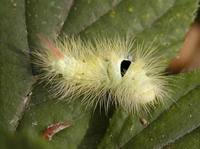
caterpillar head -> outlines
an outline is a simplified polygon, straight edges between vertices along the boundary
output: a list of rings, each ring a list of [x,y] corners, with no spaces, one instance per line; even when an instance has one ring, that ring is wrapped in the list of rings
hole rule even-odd
[[[135,44],[132,39],[124,38],[118,36],[111,39],[109,38],[96,38],[92,41],[84,41],[79,38],[72,37],[70,38],[67,37],[63,40],[58,40],[54,43],[44,38],[40,39],[45,46],[44,50],[38,50],[33,53],[34,58],[34,63],[42,69],[42,73],[40,77],[48,82],[53,82],[54,94],[60,98],[69,97],[68,100],[77,99],[74,97],[80,97],[83,104],[96,106],[98,104],[102,105],[107,110],[110,104],[122,107],[124,109],[129,112],[137,112],[143,109],[148,110],[148,105],[155,105],[158,101],[162,101],[167,96],[168,92],[169,79],[162,73],[164,69],[161,58],[155,55],[156,48],[153,48],[152,44]]]

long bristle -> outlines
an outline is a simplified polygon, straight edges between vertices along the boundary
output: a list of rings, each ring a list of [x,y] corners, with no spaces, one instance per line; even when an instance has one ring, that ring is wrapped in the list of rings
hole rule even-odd
[[[76,97],[81,97],[83,104],[96,107],[98,103],[103,106],[107,111],[110,103],[123,108],[129,112],[136,112],[136,113],[142,109],[148,110],[147,105],[150,104],[154,105],[154,103],[161,102],[168,93],[168,77],[163,75],[164,66],[160,57],[156,55],[156,49],[151,42],[151,44],[135,44],[134,40],[129,38],[122,38],[118,36],[111,38],[96,38],[91,41],[90,40],[86,41],[81,40],[80,37],[67,37],[62,40],[58,40],[54,42],[44,39],[41,41],[44,46],[44,49],[33,52],[34,60],[34,64],[40,68],[42,72],[40,78],[53,83],[54,95],[60,98],[72,97],[68,99],[71,100]],[[129,63],[126,69],[122,68],[121,64],[124,60]]]

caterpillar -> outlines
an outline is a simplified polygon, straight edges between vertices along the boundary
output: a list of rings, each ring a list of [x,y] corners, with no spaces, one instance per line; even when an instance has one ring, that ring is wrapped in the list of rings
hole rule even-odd
[[[53,88],[53,94],[60,99],[67,97],[69,101],[76,99],[75,97],[80,97],[81,103],[87,106],[94,106],[95,108],[99,104],[107,110],[111,104],[122,108],[126,111],[132,113],[136,113],[143,109],[148,110],[149,105],[152,106],[159,102],[163,103],[164,99],[168,96],[169,90],[169,77],[163,74],[164,66],[161,56],[157,56],[157,48],[152,43],[146,44],[143,43],[139,44],[135,43],[135,40],[131,38],[116,36],[112,38],[106,37],[96,37],[91,40],[83,40],[79,37],[67,37],[53,41],[40,36],[41,42],[43,46],[42,50],[36,50],[32,52],[34,65],[40,68],[41,72],[39,76],[40,79],[52,84]]]

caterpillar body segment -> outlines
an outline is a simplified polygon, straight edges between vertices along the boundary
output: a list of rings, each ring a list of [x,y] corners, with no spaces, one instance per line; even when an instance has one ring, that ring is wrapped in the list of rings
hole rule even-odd
[[[89,40],[82,40],[78,37],[66,37],[65,39],[52,42],[44,38],[41,40],[44,48],[36,51],[31,54],[34,56],[34,64],[38,66],[43,72],[38,76],[42,79],[52,83],[54,95],[60,98],[69,97],[68,100],[72,100],[76,97],[80,97],[83,104],[96,107],[99,103],[107,110],[110,104],[114,104],[116,106],[120,106],[128,112],[138,112],[142,109],[148,110],[148,105],[154,105],[158,102],[162,102],[168,93],[169,79],[168,77],[163,75],[164,66],[160,57],[156,55],[156,48],[153,47],[153,44],[135,44],[134,40],[129,38],[122,38],[118,36],[111,38],[96,38],[91,41]]]

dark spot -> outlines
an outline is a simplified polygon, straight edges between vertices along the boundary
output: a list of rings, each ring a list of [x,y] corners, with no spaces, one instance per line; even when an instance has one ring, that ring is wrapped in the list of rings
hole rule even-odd
[[[58,74],[58,76],[57,74],[58,78],[62,78],[63,76],[63,74]]]
[[[145,118],[141,118],[139,119],[141,124],[145,127],[146,127],[150,124],[149,123]]]
[[[106,62],[110,61],[108,59],[104,59],[105,63]]]
[[[121,76],[123,77],[127,71],[131,63],[131,61],[129,60],[123,60],[121,63],[120,72],[121,70]]]
[[[147,76],[149,77],[151,74],[147,72],[146,75]]]

